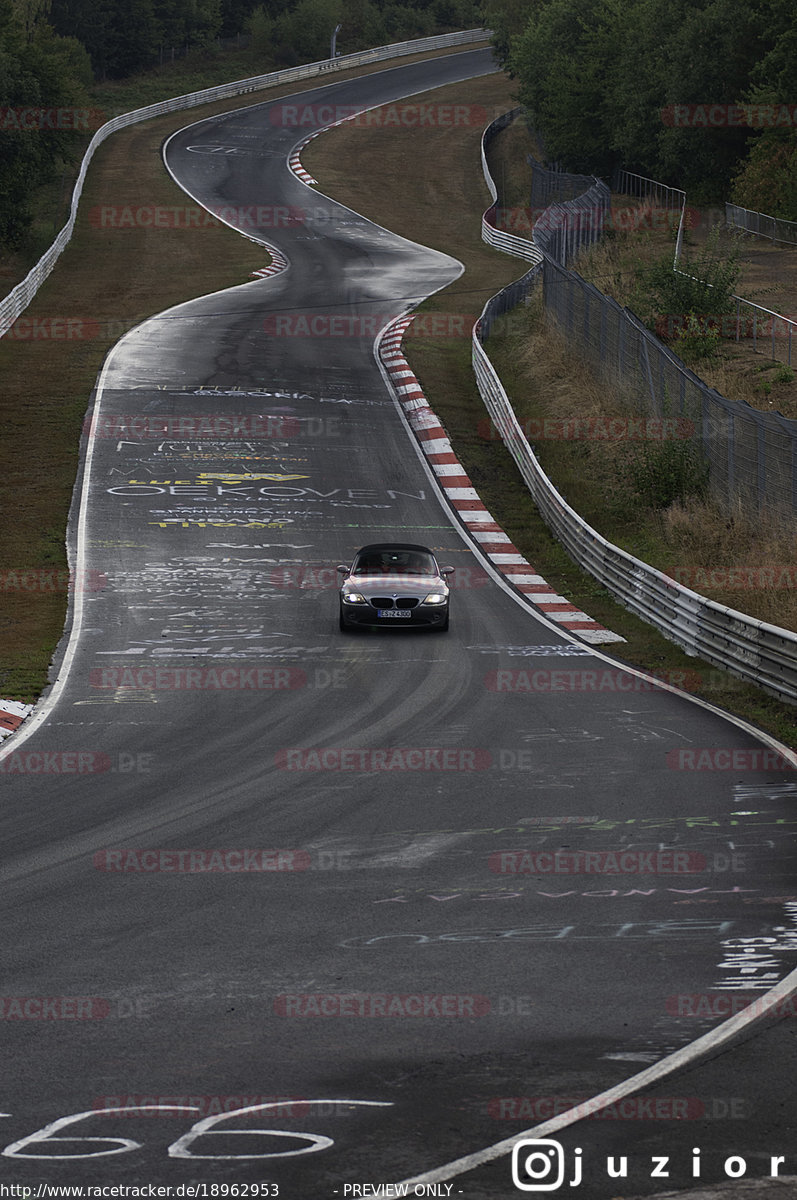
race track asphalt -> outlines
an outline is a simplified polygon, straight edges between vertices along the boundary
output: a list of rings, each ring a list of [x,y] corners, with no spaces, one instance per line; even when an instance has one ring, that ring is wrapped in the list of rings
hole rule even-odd
[[[303,131],[285,121],[285,98],[193,124],[168,141],[167,167],[192,198],[288,257],[284,272],[173,307],[127,334],[108,357],[99,386],[70,528],[78,578],[71,638],[62,646],[61,681],[44,710],[0,751],[3,930],[3,1173],[13,1182],[263,1184],[258,1194],[298,1198],[391,1194],[351,1189],[406,1180],[487,1147],[623,1080],[720,1023],[740,993],[749,1001],[794,966],[794,773],[751,732],[688,699],[624,674],[614,661],[550,625],[494,578],[439,494],[373,355],[376,331],[461,273],[457,261],[381,229],[300,183],[285,161]],[[703,1178],[716,1183],[728,1154],[746,1155],[750,1175],[765,1176],[771,1154],[793,1155],[794,1038],[787,1020],[757,1026],[728,1049],[678,1073],[614,1118],[584,1120],[561,1136],[570,1165],[577,1145],[591,1166],[578,1195],[590,1200],[692,1185],[692,1147],[703,1147]],[[420,541],[455,569],[450,632],[338,632],[335,565],[372,540]],[[370,107],[494,70],[487,50],[397,67],[302,94],[302,104]],[[516,1196],[507,1155],[453,1176],[451,1196]],[[628,1180],[607,1179],[599,1160],[636,1154]],[[649,1156],[672,1153],[671,1177],[651,1180]],[[32,1139],[33,1132],[78,1112],[89,1114]],[[426,1194],[447,1195],[448,1184],[426,1182]],[[219,1123],[216,1115],[246,1107],[253,1111]]]

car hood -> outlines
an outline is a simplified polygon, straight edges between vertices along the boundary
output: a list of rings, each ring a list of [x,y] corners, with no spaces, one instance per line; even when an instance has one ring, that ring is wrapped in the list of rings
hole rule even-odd
[[[431,592],[447,590],[447,586],[438,575],[429,575],[417,576],[380,574],[347,576],[343,583],[347,588],[372,595],[381,595],[414,596]]]

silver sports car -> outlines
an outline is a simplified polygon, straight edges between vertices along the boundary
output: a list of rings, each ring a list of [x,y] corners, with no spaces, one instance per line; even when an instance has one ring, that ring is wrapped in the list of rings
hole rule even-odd
[[[348,630],[357,626],[409,627],[427,627],[445,631],[449,624],[449,588],[444,577],[454,571],[453,567],[439,567],[432,552],[424,546],[404,543],[378,543],[365,546],[358,551],[351,566],[338,565],[337,569],[343,576],[340,592],[340,630]]]

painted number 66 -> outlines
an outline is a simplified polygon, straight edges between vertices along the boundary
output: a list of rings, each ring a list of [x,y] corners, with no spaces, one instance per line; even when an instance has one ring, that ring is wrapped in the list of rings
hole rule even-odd
[[[202,1119],[168,1148],[169,1157],[185,1159],[269,1159],[302,1155],[326,1149],[333,1144],[333,1139],[322,1135],[273,1129],[215,1129],[217,1125],[233,1118],[281,1106],[280,1101],[253,1105]],[[60,1118],[5,1148],[1,1154],[13,1158],[70,1160],[116,1155],[140,1149],[142,1144],[127,1138],[67,1135],[59,1136],[60,1131],[92,1116],[134,1113],[179,1112],[197,1112],[197,1106],[155,1104],[90,1110]],[[233,1135],[301,1139],[308,1144],[298,1148],[270,1153],[209,1154],[195,1153],[191,1148],[196,1138]],[[104,1148],[65,1153],[29,1152],[28,1148],[36,1146],[46,1147],[65,1142],[104,1144]],[[390,1102],[347,1100],[310,1100],[301,1102],[308,1105],[331,1104],[354,1106],[390,1106]]]

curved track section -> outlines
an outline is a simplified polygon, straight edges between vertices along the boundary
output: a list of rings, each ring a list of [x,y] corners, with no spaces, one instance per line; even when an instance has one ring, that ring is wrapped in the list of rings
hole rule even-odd
[[[795,793],[792,770],[749,732],[681,696],[646,683],[533,614],[490,570],[441,501],[372,352],[380,328],[460,273],[458,262],[397,237],[301,185],[286,165],[297,131],[281,126],[270,103],[190,126],[168,142],[169,170],[207,208],[264,213],[260,236],[288,259],[280,274],[176,307],[132,331],[111,353],[100,383],[75,535],[81,572],[108,584],[80,594],[60,685],[29,729],[2,746],[4,910],[4,1160],[15,1181],[259,1183],[265,1196],[391,1195],[350,1189],[418,1177],[535,1124],[534,1115],[611,1087],[719,1022],[736,992],[752,998],[790,970],[795,944],[788,852]],[[783,1152],[784,1122],[766,1115],[791,1078],[778,1027],[766,1028],[756,1043],[778,1051],[763,1082],[748,1044],[737,1048],[735,1084],[714,1063],[664,1089],[667,1105],[633,1127],[635,1147],[706,1145],[707,1157],[728,1146],[753,1155]],[[397,632],[342,637],[337,630],[335,565],[373,539],[422,541],[457,569],[449,634]],[[389,70],[303,95],[302,102],[370,106],[493,69],[484,51]],[[479,1160],[449,1193],[479,1197],[514,1194],[507,1161]],[[711,1106],[744,1085],[748,1119],[728,1133]],[[590,1145],[631,1143],[628,1124],[590,1129]],[[618,1184],[596,1174],[579,1195],[609,1197]],[[302,210],[303,220],[273,228],[276,209]]]

